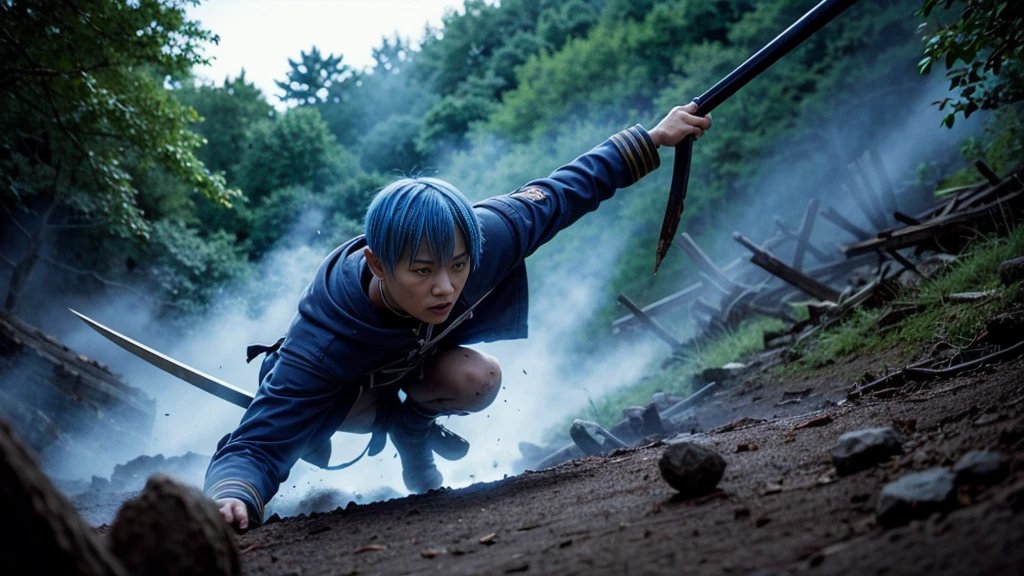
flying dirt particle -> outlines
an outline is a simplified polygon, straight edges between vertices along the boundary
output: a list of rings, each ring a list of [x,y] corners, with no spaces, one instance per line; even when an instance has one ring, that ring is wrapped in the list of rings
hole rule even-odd
[[[359,554],[364,552],[375,551],[382,551],[387,550],[386,546],[373,544],[358,547],[352,554]]]

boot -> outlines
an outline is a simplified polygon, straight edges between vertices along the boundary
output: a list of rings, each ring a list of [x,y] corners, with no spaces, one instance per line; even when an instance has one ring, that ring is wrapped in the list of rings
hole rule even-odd
[[[440,415],[407,398],[395,415],[390,427],[389,434],[402,460],[404,484],[411,493],[421,493],[441,487],[443,477],[434,462],[433,452],[449,460],[456,460],[465,456],[468,451],[469,443],[459,436],[435,422],[435,418]]]

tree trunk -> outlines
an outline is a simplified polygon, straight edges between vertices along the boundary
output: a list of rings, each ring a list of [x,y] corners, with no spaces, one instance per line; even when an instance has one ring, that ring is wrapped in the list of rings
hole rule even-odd
[[[30,239],[29,247],[19,262],[15,265],[4,304],[4,310],[9,313],[13,313],[21,294],[31,275],[38,259],[44,233],[48,225],[49,220],[58,202],[55,194],[53,199],[47,207],[40,219],[39,225]]]

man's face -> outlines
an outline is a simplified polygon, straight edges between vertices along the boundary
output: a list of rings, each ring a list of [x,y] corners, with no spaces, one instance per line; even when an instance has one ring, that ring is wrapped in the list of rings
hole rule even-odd
[[[418,251],[410,262],[408,249],[404,252],[395,269],[394,276],[388,276],[384,284],[385,293],[390,304],[425,323],[440,324],[447,319],[467,280],[471,265],[464,238],[460,231],[456,230],[454,256],[450,262],[443,266],[432,260],[425,238],[420,243]]]

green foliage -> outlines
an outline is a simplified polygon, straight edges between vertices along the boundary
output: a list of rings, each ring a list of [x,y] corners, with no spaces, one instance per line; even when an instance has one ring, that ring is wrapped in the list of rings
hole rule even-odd
[[[947,97],[937,102],[939,109],[948,111],[943,120],[944,125],[951,128],[958,113],[967,118],[976,111],[999,108],[1003,104],[1024,100],[1024,4],[1014,0],[924,0],[921,11],[923,18],[935,18],[925,37],[924,58],[919,62],[920,72],[927,73],[938,63],[945,66],[946,76],[950,81],[950,91],[959,90],[959,97]],[[961,8],[959,16],[949,22],[954,5]]]
[[[130,154],[139,165],[155,164],[220,204],[227,204],[237,194],[226,187],[222,177],[211,174],[193,153],[202,140],[188,128],[198,119],[194,111],[178,103],[161,85],[166,77],[184,76],[200,60],[198,45],[215,37],[185,18],[185,2],[162,2],[155,0],[127,3],[102,0],[87,0],[70,4],[25,0],[0,2],[0,59],[3,63],[0,114],[0,164],[4,197],[21,202],[38,191],[59,205],[69,205],[89,215],[100,215],[110,230],[121,235],[144,234],[148,227],[136,203],[137,191],[125,166],[125,156]],[[44,184],[41,172],[49,172],[50,184]],[[71,175],[71,180],[58,180],[60,172]],[[25,172],[26,164],[37,168]]]
[[[198,313],[204,311],[213,298],[221,293],[228,283],[243,280],[250,272],[245,258],[229,236],[223,233],[216,233],[207,238],[202,238],[196,230],[188,228],[173,220],[162,220],[154,224],[150,242],[140,259],[147,263],[144,271],[163,293],[173,300],[176,306],[188,312]]]
[[[984,239],[968,249],[946,270],[922,283],[919,287],[900,295],[899,301],[907,305],[920,305],[924,310],[888,329],[880,330],[877,323],[886,309],[859,310],[841,324],[808,341],[802,348],[800,361],[786,368],[791,372],[806,371],[839,362],[853,355],[892,351],[907,359],[919,353],[923,345],[943,340],[955,346],[967,346],[983,332],[986,319],[1016,303],[1024,301],[1024,287],[1019,284],[1003,289],[991,297],[964,304],[948,304],[943,299],[951,294],[995,289],[1000,287],[998,268],[1003,261],[1024,254],[1024,228],[1017,228],[1008,237]]]
[[[272,120],[276,114],[260,90],[247,80],[244,69],[237,78],[231,79],[226,78],[220,86],[188,83],[173,92],[179,100],[199,113],[199,121],[192,129],[206,141],[196,154],[211,171],[224,173],[229,183],[240,182],[240,162],[246,150],[246,133],[249,127],[263,120]]]
[[[409,114],[395,114],[375,125],[372,130],[363,137],[360,148],[361,164],[365,169],[380,172],[390,172],[395,171],[406,174],[413,173],[415,169],[422,166],[423,159],[416,146],[416,136],[420,133],[421,119]]]
[[[260,122],[251,127],[246,145],[247,151],[243,158],[239,183],[250,201],[257,201],[276,189],[291,186],[305,186],[315,191],[321,191],[331,184],[355,175],[359,169],[352,155],[337,145],[336,141],[316,108],[312,107],[293,108],[275,120]]]
[[[748,321],[735,330],[699,344],[695,350],[683,358],[670,361],[659,367],[652,367],[649,377],[631,387],[617,391],[593,402],[593,409],[600,424],[609,428],[622,419],[622,410],[631,406],[644,406],[650,402],[653,394],[657,392],[665,392],[686,397],[696,391],[692,384],[694,376],[709,368],[720,367],[730,362],[742,361],[743,356],[763,348],[763,336],[766,331],[777,330],[783,326],[780,320],[759,318]],[[594,414],[580,414],[573,418],[594,419]],[[562,428],[568,429],[568,423]]]

